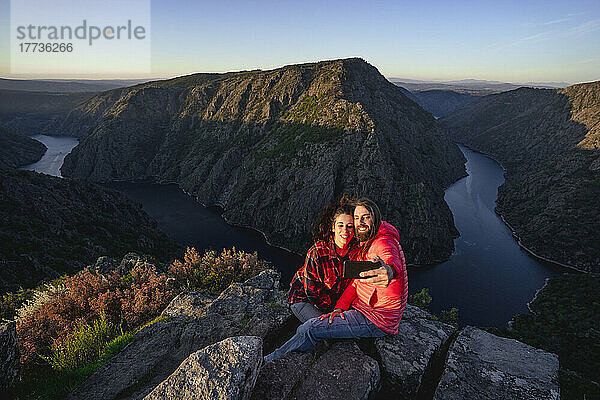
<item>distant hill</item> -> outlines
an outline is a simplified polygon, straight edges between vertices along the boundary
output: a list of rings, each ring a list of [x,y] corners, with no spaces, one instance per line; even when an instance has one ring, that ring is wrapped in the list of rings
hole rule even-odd
[[[0,168],[9,169],[13,169],[36,162],[43,156],[47,149],[45,145],[37,141],[8,129],[4,128],[0,126]]]
[[[452,138],[473,148],[491,155],[500,161],[506,169],[506,183],[499,188],[498,210],[515,230],[524,245],[540,256],[579,268],[589,272],[600,272],[600,209],[597,202],[600,197],[600,81],[555,90],[523,88],[503,93],[485,96],[471,102],[440,120]]]
[[[387,81],[374,67],[359,59],[345,59],[310,64],[292,65],[269,71],[249,71],[221,74],[197,74],[101,93],[76,107],[62,125],[63,133],[83,138],[66,160],[61,171],[64,176],[97,181],[152,179],[161,182],[175,182],[205,205],[222,205],[225,219],[234,224],[253,227],[265,233],[270,242],[304,253],[310,244],[310,224],[316,213],[342,192],[370,196],[378,202],[388,220],[399,229],[408,262],[421,264],[446,259],[451,254],[456,231],[451,213],[443,198],[443,189],[465,174],[463,157],[457,146],[451,143],[433,117],[405,95],[403,90]]]
[[[569,83],[546,82],[510,83],[506,82],[483,80],[472,79],[441,81],[433,81],[417,80],[398,78],[389,78],[390,81],[411,91],[411,92],[431,90],[443,90],[454,91],[460,93],[467,93],[475,95],[483,95],[517,89],[520,87],[547,88],[563,88],[569,86]]]
[[[450,90],[435,90],[416,91],[411,93],[414,100],[426,110],[433,114],[436,117],[442,117],[447,115],[463,105],[468,103],[479,97],[475,95],[467,93],[462,93]]]
[[[139,206],[132,203],[121,193],[88,183],[54,177],[29,171],[0,169],[0,293],[34,286],[45,280],[55,278],[65,273],[71,274],[96,261],[97,257],[104,255],[120,259],[125,253],[133,251],[158,257],[159,261],[168,262],[181,249],[165,235],[156,229],[156,224]]]
[[[60,79],[48,80],[24,80],[0,78],[0,90],[14,90],[40,92],[65,93],[96,92],[104,91],[117,88],[125,87],[148,81],[148,79],[122,80],[64,80]]]
[[[58,135],[63,133],[60,128],[62,122],[73,108],[81,102],[90,98],[94,94],[90,93],[61,93],[37,92],[14,90],[0,90],[0,125],[15,131],[26,135],[43,134],[49,134]]]

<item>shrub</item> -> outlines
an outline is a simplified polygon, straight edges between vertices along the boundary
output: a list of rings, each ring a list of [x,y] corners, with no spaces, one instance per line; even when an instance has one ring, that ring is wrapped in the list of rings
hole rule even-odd
[[[17,312],[17,329],[23,364],[29,365],[39,358],[35,354],[48,358],[54,343],[65,343],[71,335],[80,330],[83,325],[91,325],[102,316],[113,325],[119,325],[124,331],[133,329],[158,314],[168,303],[175,293],[167,282],[167,277],[156,273],[153,265],[136,265],[125,278],[114,272],[106,276],[85,269],[72,277],[65,278],[63,286],[34,295],[34,299]]]
[[[429,288],[423,288],[420,292],[413,295],[410,302],[411,304],[424,310],[428,310],[429,306],[432,301],[432,297],[429,292]]]
[[[99,319],[95,321],[90,325],[80,321],[76,330],[61,341],[57,340],[52,344],[52,355],[44,359],[57,371],[72,371],[99,360],[106,348],[108,343],[118,335],[119,331],[117,327],[106,319],[103,312]]]
[[[457,328],[458,328],[458,319],[459,309],[453,307],[449,310],[441,310],[440,321],[449,324]]]
[[[238,251],[234,248],[230,250],[223,250],[219,255],[214,251],[208,251],[201,257],[194,248],[188,248],[183,261],[175,260],[169,268],[169,276],[174,279],[176,285],[181,288],[205,291],[214,294],[218,294],[226,288],[233,282],[242,282],[256,275],[269,267],[269,263],[259,259],[256,251],[252,254]]]

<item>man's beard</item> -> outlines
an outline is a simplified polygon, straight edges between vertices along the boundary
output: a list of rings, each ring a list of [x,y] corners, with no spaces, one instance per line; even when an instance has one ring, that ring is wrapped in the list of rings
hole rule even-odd
[[[361,242],[365,242],[370,239],[372,230],[368,225],[362,224],[356,227],[355,231],[355,235],[358,241]],[[359,232],[358,229],[360,227],[364,227],[368,228],[367,230],[363,232]]]

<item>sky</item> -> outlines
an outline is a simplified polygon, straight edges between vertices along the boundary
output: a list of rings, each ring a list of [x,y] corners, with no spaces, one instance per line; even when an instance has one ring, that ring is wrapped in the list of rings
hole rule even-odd
[[[60,74],[39,72],[26,74],[11,74],[10,41],[14,33],[11,27],[10,0],[0,0],[0,78],[84,78],[119,78],[172,77],[198,72],[220,72],[259,69],[270,69],[290,64],[350,57],[361,57],[379,69],[384,76],[428,80],[481,79],[520,83],[529,82],[586,82],[600,79],[600,1],[539,1],[531,0],[509,1],[352,1],[282,1],[167,1],[153,0],[150,4],[150,67],[146,70],[118,71],[118,56],[107,56],[88,65],[88,74],[69,72],[67,68]],[[103,63],[113,66],[104,72]],[[58,4],[61,0],[47,3]]]

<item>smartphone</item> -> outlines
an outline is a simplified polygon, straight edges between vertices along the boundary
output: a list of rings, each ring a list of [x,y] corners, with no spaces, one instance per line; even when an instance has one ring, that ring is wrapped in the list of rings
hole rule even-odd
[[[380,264],[379,262],[363,261],[344,261],[343,266],[343,278],[354,279],[364,279],[369,277],[360,277],[359,274],[364,271],[367,271],[379,268]]]

